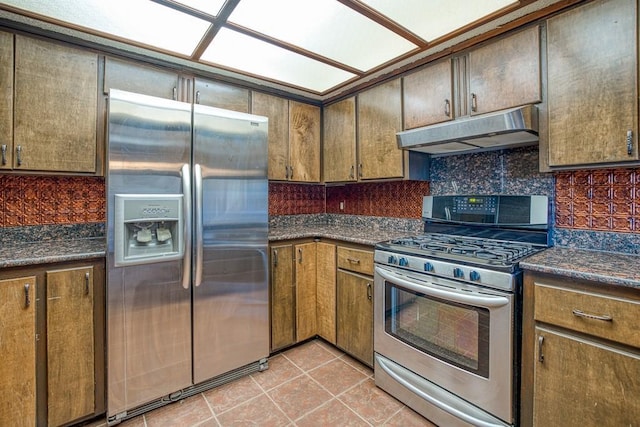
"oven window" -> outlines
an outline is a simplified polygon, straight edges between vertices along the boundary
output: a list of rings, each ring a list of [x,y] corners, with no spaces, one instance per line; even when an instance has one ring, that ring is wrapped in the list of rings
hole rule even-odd
[[[489,378],[489,309],[476,307],[448,301],[407,290],[385,281],[385,332],[417,349],[455,366],[484,377]]]

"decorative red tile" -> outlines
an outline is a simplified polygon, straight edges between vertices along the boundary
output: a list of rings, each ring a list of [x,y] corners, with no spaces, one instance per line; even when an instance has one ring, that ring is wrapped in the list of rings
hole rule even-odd
[[[572,185],[577,186],[589,186],[591,183],[591,173],[588,171],[577,171],[579,172],[574,172],[572,176]]]
[[[591,173],[591,178],[590,183],[595,186],[600,185],[606,185],[610,184],[613,180],[613,170],[598,170]]]
[[[575,228],[580,229],[589,229],[591,226],[590,217],[589,217],[585,215],[576,215],[573,220],[573,224]]]
[[[633,221],[632,217],[628,216],[613,216],[611,219],[611,228],[616,231],[621,232],[633,232]]]
[[[611,218],[607,216],[593,216],[590,221],[590,224],[589,228],[596,230],[605,230],[607,231],[611,229]]]

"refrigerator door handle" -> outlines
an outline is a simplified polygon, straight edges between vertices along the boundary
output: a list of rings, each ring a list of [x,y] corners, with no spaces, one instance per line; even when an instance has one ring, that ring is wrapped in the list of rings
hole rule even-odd
[[[184,246],[182,284],[184,289],[189,289],[191,274],[192,239],[191,200],[191,176],[189,164],[184,164],[181,169],[182,179],[183,201],[183,216],[184,220],[183,225]]]
[[[203,259],[203,205],[202,170],[200,164],[195,164],[194,168],[195,194],[195,245],[195,272],[194,283],[196,287],[200,285],[202,281]]]

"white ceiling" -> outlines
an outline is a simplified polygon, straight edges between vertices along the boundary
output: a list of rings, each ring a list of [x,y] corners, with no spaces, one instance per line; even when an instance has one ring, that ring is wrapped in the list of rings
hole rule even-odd
[[[372,75],[385,68],[425,51],[440,42],[470,29],[535,1],[489,0],[170,0],[0,0],[1,9],[79,31],[118,41],[251,78],[275,83],[296,90],[320,96]]]

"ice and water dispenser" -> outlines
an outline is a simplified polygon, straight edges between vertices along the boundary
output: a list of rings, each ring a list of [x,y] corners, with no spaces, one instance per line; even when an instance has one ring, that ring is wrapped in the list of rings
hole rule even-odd
[[[114,256],[116,266],[122,266],[157,262],[183,258],[184,251],[183,220],[183,195],[171,195],[149,194],[144,195],[130,194],[115,195]]]

